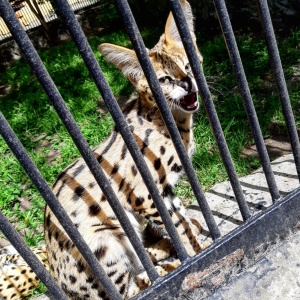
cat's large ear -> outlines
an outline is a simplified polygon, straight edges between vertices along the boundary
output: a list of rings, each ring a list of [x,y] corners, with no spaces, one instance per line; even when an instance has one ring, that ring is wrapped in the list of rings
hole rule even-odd
[[[128,79],[134,84],[139,80],[143,73],[140,65],[134,51],[123,47],[111,44],[105,43],[99,46],[99,50],[106,58],[109,61],[119,68]]]
[[[171,12],[168,17],[165,29],[165,38],[167,43],[180,43],[181,45],[181,39],[178,31],[176,25],[175,21]],[[194,29],[194,21],[192,11],[189,3],[185,0],[181,0],[180,3],[185,17],[188,25],[188,27],[193,39],[195,40]]]

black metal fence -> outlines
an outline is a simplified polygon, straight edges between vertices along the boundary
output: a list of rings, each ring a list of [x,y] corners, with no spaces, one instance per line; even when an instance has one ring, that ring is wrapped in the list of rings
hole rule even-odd
[[[218,147],[244,221],[242,225],[227,235],[222,237],[187,154],[176,125],[161,90],[129,6],[126,0],[116,0],[116,5],[137,55],[167,126],[183,166],[208,227],[214,243],[207,249],[193,257],[189,258],[170,219],[169,213],[162,202],[157,188],[150,175],[143,158],[119,107],[110,89],[68,2],[61,0],[57,0],[58,7],[65,20],[72,37],[104,100],[137,166],[163,220],[182,265],[173,272],[162,278],[159,277],[142,244],[128,220],[94,155],[65,104],[63,99],[40,59],[7,0],[1,0],[0,5],[0,14],[30,65],[95,178],[112,207],[122,226],[127,234],[152,282],[152,286],[138,294],[134,299],[170,299],[176,295],[183,279],[186,275],[197,270],[201,270],[239,248],[243,249],[247,255],[251,255],[260,244],[269,242],[289,232],[298,223],[300,208],[300,190],[297,189],[282,199],[279,193],[257,117],[224,0],[214,0],[215,5],[234,70],[257,148],[262,166],[274,204],[259,217],[252,217],[241,187],[214,105],[183,14],[179,0],[168,0],[189,59]],[[0,112],[0,133],[28,174],[76,246],[78,248],[111,299],[122,299],[120,295],[98,262],[57,200],[2,114]],[[267,3],[267,0],[257,0],[263,28],[286,123],[292,146],[298,177],[300,173],[300,151],[299,140],[285,81]],[[0,211],[0,229],[24,258],[56,299],[67,299],[64,294],[16,232],[4,215]]]
[[[40,26],[41,23],[35,13],[41,14],[45,21],[45,22],[49,22],[58,18],[49,0],[45,0],[43,1],[37,1],[35,6],[33,3],[32,5],[34,12],[26,2],[23,2],[22,6],[23,6],[20,10],[16,11],[16,16],[19,20],[23,27],[26,31]],[[74,12],[85,8],[93,5],[99,2],[101,0],[67,0],[71,8]],[[10,32],[3,19],[0,16],[0,42],[7,39],[12,37]]]

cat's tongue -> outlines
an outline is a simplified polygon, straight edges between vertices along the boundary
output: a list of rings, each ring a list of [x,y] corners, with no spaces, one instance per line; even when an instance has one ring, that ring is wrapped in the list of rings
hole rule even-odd
[[[190,93],[189,95],[185,96],[186,97],[180,99],[180,103],[181,107],[188,111],[192,111],[197,109],[198,107],[197,94],[195,93]]]

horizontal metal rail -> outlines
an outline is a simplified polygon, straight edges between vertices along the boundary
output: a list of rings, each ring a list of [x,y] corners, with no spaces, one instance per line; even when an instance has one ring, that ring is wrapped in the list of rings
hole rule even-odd
[[[272,247],[277,241],[281,241],[293,233],[299,230],[300,206],[300,188],[298,188],[274,204],[265,211],[255,216],[217,241],[211,246],[187,261],[173,272],[168,274],[160,281],[156,284],[143,291],[131,300],[148,300],[175,299],[177,298],[183,281],[186,276],[191,273],[204,271],[209,272],[209,267],[239,249],[243,251],[244,257],[260,259],[264,251]],[[189,299],[189,295],[185,295],[184,299]],[[263,246],[263,250],[259,251]]]

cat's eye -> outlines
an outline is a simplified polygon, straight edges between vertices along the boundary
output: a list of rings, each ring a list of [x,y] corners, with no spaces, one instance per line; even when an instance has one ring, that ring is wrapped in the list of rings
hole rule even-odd
[[[185,66],[185,70],[188,72],[192,71],[191,70],[190,64],[189,63]]]
[[[171,77],[167,76],[166,76],[159,78],[159,82],[163,84],[169,84],[171,81]]]

